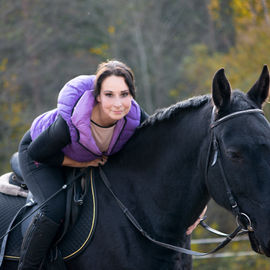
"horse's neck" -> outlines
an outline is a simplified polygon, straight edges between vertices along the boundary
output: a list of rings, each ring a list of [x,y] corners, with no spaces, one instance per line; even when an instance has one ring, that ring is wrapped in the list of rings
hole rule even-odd
[[[129,207],[136,209],[134,214],[143,222],[150,231],[159,235],[163,235],[165,239],[175,237],[176,233],[182,234],[198,215],[202,210],[208,198],[204,182],[203,168],[200,163],[201,153],[201,148],[205,140],[208,128],[201,123],[203,118],[199,113],[193,115],[182,117],[173,121],[170,120],[151,127],[147,127],[138,134],[121,155],[117,161],[118,165],[122,163],[121,169],[117,171],[119,189],[126,193]]]

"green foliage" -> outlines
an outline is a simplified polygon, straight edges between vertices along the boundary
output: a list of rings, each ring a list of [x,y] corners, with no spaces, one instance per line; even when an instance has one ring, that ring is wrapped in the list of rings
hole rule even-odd
[[[270,265],[269,263],[269,259],[266,258],[260,255],[256,255],[252,256],[231,257],[221,258],[201,259],[193,260],[193,270],[229,270],[227,269],[234,270],[244,270],[251,269],[268,270]]]

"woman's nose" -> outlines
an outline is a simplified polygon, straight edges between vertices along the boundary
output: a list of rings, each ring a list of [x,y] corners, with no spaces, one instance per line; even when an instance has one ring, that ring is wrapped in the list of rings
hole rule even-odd
[[[121,100],[118,98],[116,98],[114,102],[114,106],[119,107],[122,105]]]

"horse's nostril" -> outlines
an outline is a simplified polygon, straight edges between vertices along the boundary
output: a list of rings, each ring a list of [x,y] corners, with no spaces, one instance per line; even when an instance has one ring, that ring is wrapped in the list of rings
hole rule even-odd
[[[264,251],[261,245],[259,245],[258,248],[258,250],[260,254],[264,254]]]

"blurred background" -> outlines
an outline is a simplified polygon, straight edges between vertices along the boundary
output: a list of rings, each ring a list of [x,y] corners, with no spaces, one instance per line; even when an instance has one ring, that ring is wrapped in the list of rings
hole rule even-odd
[[[110,0],[79,0],[75,1],[59,0],[15,0],[11,1],[0,1],[0,174],[10,171],[9,160],[11,156],[17,149],[19,141],[35,117],[41,113],[56,107],[56,102],[59,91],[68,80],[80,74],[94,74],[98,63],[108,59],[118,59],[128,64],[135,73],[137,89],[137,100],[149,114],[160,108],[193,96],[210,93],[213,75],[219,68],[224,67],[233,88],[248,91],[260,75],[263,65],[270,63],[270,0]],[[194,269],[270,269],[270,259],[252,253],[247,240],[230,244],[229,251],[223,249],[224,257],[194,260]],[[231,216],[211,201],[208,212],[209,222],[216,228],[231,232],[235,225]],[[193,233],[193,239],[211,237],[199,228]],[[209,250],[212,244],[201,245],[195,243],[192,248]],[[267,103],[264,108],[267,117],[270,117],[270,109]]]

